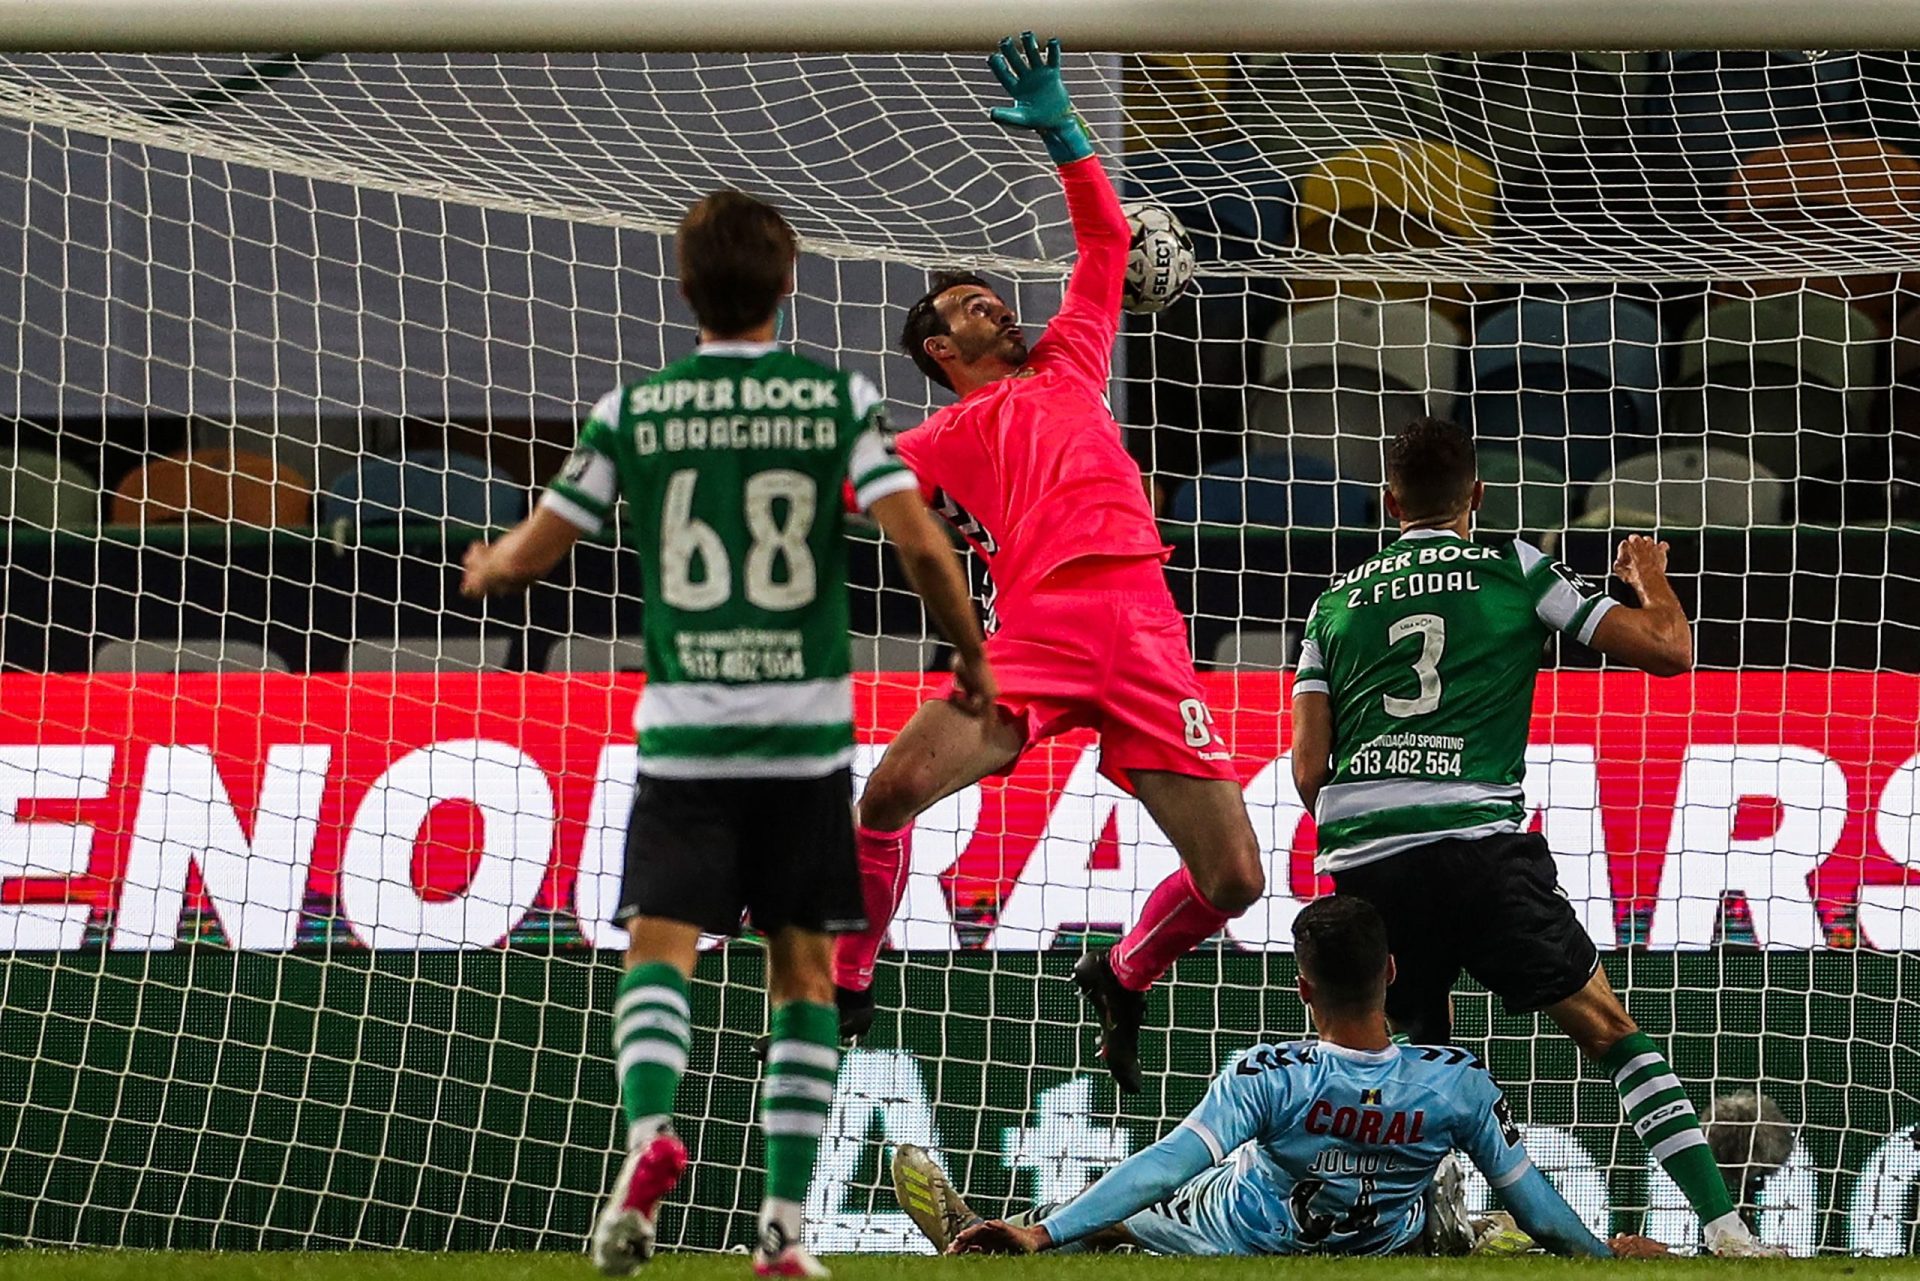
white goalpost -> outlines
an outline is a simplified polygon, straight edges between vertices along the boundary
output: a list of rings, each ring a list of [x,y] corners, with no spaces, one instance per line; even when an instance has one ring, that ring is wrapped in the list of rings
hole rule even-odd
[[[1537,0],[1284,0],[1060,0],[1038,5],[1009,0],[979,0],[962,11],[912,11],[882,0],[762,0],[749,24],[723,3],[662,0],[454,0],[424,8],[398,0],[214,0],[192,7],[156,7],[133,0],[81,0],[55,7],[28,0],[0,3],[0,46],[43,51],[129,51],[354,50],[633,51],[952,50],[980,46],[984,33],[1042,25],[1076,47],[1130,52],[1208,48],[1247,51],[1393,52],[1464,49],[1707,48],[1903,47],[1916,43],[1920,21],[1900,0],[1857,0],[1836,11],[1816,11],[1774,0],[1707,0],[1681,7],[1650,0],[1620,0],[1599,10],[1543,5]]]
[[[1123,929],[1174,856],[1137,804],[1096,775],[1090,736],[1072,735],[923,817],[871,1038],[848,1052],[811,1211],[819,1251],[918,1249],[884,1182],[887,1144],[933,1147],[985,1209],[1068,1195],[1181,1116],[1222,1061],[1257,1036],[1304,1033],[1289,960],[1292,916],[1315,892],[1312,825],[1289,781],[1286,678],[1313,595],[1381,542],[1379,442],[1407,417],[1433,412],[1473,425],[1489,487],[1483,535],[1525,534],[1597,578],[1619,532],[1656,528],[1672,541],[1703,671],[1659,686],[1556,652],[1542,681],[1526,792],[1574,902],[1636,1017],[1665,1044],[1697,1103],[1751,1090],[1779,1105],[1791,1150],[1741,1184],[1762,1234],[1796,1252],[1912,1253],[1920,1187],[1920,845],[1920,298],[1920,54],[1920,23],[1920,7],[1884,0],[1821,9],[1766,0],[1554,6],[1505,0],[1103,0],[934,12],[894,3],[556,1],[0,2],[0,557],[0,1244],[250,1248],[578,1249],[611,1168],[617,1106],[606,1040],[617,936],[608,926],[632,785],[638,574],[613,534],[518,607],[462,602],[453,568],[472,537],[515,519],[564,457],[585,407],[691,342],[668,235],[691,200],[734,185],[778,203],[806,242],[786,337],[877,382],[902,425],[938,403],[894,339],[930,268],[965,265],[1006,280],[1024,317],[1049,315],[1073,249],[1057,181],[1038,149],[990,124],[992,41],[1028,25],[1066,39],[1069,86],[1126,196],[1171,208],[1196,239],[1195,296],[1126,325],[1112,400],[1161,505],[1173,583],[1268,856],[1269,899],[1175,969],[1149,1016],[1147,1094],[1116,1097],[1066,973],[1085,942]],[[1466,988],[1458,1026],[1508,1086],[1534,1152],[1588,1223],[1691,1245],[1699,1227],[1563,1036]],[[694,1059],[680,1101],[696,1166],[663,1223],[668,1245],[721,1250],[746,1238],[756,1200],[760,950],[748,941],[713,947],[696,978]],[[854,551],[863,771],[918,702],[940,648],[879,547]]]

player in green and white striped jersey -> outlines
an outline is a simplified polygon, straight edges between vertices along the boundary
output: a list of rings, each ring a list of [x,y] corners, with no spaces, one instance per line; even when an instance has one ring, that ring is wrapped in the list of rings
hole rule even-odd
[[[1594,944],[1562,893],[1545,839],[1527,832],[1522,782],[1535,685],[1545,644],[1556,633],[1653,675],[1678,675],[1692,668],[1691,631],[1666,576],[1667,545],[1637,535],[1622,542],[1614,571],[1639,597],[1638,607],[1615,602],[1523,539],[1476,545],[1468,534],[1483,495],[1471,438],[1455,423],[1420,418],[1400,431],[1388,447],[1385,504],[1402,537],[1332,582],[1309,618],[1294,688],[1293,773],[1302,800],[1315,814],[1321,842],[1317,869],[1332,875],[1337,891],[1372,901],[1385,919],[1399,971],[1386,1000],[1393,1024],[1417,1043],[1446,1044],[1451,1040],[1451,988],[1463,968],[1517,1013],[1544,1011],[1612,1076],[1636,1132],[1694,1205],[1715,1254],[1765,1254],[1736,1213],[1691,1103],[1654,1041],[1639,1030],[1610,986]]]
[[[652,377],[611,391],[591,409],[574,453],[531,517],[496,543],[469,549],[463,590],[476,597],[522,588],[554,568],[582,534],[600,530],[623,498],[642,564],[648,682],[635,714],[640,764],[619,912],[631,940],[613,1014],[616,1067],[628,1123],[628,1158],[594,1232],[593,1258],[605,1273],[624,1276],[652,1256],[655,1208],[687,1164],[670,1118],[690,1046],[690,978],[702,932],[735,933],[745,913],[769,941],[770,1037],[761,1109],[769,1163],[754,1270],[765,1277],[826,1275],[800,1244],[800,1217],[833,1093],[839,1053],[830,936],[866,926],[853,836],[850,764],[854,750],[843,489],[895,544],[903,570],[956,650],[954,702],[973,715],[987,715],[996,693],[977,621],[952,549],[886,434],[879,393],[866,378],[785,351],[774,342],[782,300],[792,291],[797,241],[777,210],[734,191],[706,197],[681,222],[677,243],[682,290],[700,321],[700,347]]]

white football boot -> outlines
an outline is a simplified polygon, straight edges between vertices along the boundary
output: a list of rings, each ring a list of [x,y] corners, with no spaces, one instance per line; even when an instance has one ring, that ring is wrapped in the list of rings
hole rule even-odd
[[[660,1201],[677,1183],[689,1162],[684,1144],[670,1132],[663,1132],[642,1147],[630,1152],[620,1171],[609,1200],[596,1221],[591,1242],[591,1256],[596,1267],[606,1276],[621,1277],[630,1276],[653,1257],[656,1237],[655,1215]]]
[[[775,1278],[826,1278],[831,1276],[830,1270],[808,1252],[799,1241],[791,1237],[778,1221],[768,1220],[761,1224],[759,1242],[752,1256],[752,1269],[755,1276]]]

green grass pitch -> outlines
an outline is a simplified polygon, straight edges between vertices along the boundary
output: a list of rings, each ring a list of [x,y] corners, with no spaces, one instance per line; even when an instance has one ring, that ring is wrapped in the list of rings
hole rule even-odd
[[[1545,1281],[1663,1273],[1676,1278],[1855,1278],[1859,1281],[1920,1281],[1920,1258],[1759,1262],[1680,1260],[1645,1262],[1570,1261],[1540,1258],[1476,1260],[1386,1259],[1229,1260],[1169,1259],[1138,1255],[1066,1257],[937,1259],[909,1257],[841,1257],[829,1259],[837,1281],[1306,1281],[1337,1276],[1362,1281]],[[357,1253],[305,1254],[253,1254],[0,1252],[0,1281],[470,1281],[596,1281],[598,1275],[582,1256],[518,1254],[417,1255]],[[752,1276],[743,1255],[663,1255],[640,1275],[642,1281],[741,1281]]]

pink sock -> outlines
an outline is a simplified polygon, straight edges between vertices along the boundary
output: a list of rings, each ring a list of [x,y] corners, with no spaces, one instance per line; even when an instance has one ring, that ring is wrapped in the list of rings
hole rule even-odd
[[[835,941],[835,983],[841,987],[865,992],[872,984],[876,957],[886,941],[891,921],[905,891],[909,869],[908,844],[912,830],[911,825],[894,832],[880,832],[861,826],[856,828],[856,845],[864,906],[869,928],[862,933],[840,935]]]
[[[1109,954],[1110,967],[1122,986],[1135,991],[1145,991],[1180,957],[1221,929],[1231,917],[1213,906],[1200,892],[1184,865],[1154,888],[1138,921]]]

